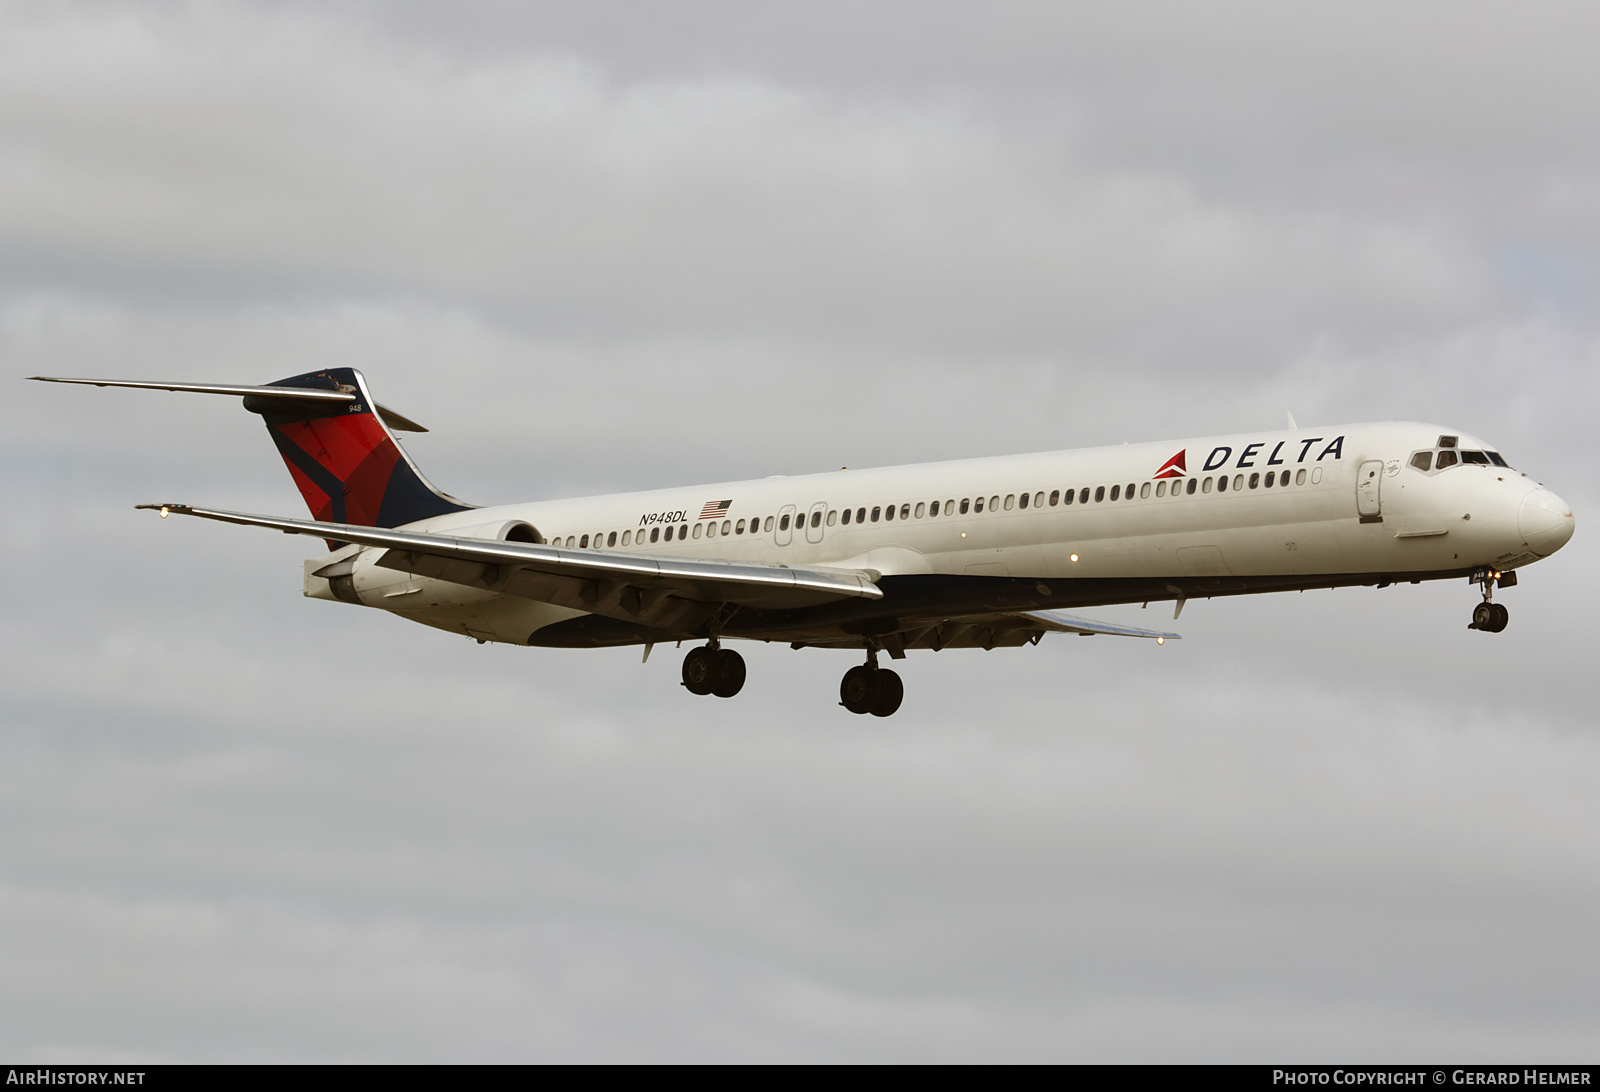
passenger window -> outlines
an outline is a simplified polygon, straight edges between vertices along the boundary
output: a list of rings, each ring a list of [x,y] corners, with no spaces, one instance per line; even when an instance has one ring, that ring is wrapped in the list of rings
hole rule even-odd
[[[1244,484],[1244,475],[1239,474],[1234,476],[1232,487],[1235,490],[1239,490],[1243,488]]]
[[[631,530],[622,532],[621,543],[624,546],[628,546],[631,542],[632,533]]]
[[[651,529],[650,539],[651,543],[657,542],[659,538],[660,529],[658,526]]]
[[[810,526],[815,529],[821,525],[822,515],[821,509],[811,513]]]
[[[871,522],[878,522],[880,518],[880,508],[875,506],[871,512]]]
[[[847,525],[851,524],[852,514],[852,510],[844,509],[842,515],[842,524]]]
[[[1080,492],[1078,497],[1079,503],[1088,503],[1090,494],[1090,491],[1088,487],[1084,487]]]
[[[1482,451],[1463,450],[1460,452],[1463,464],[1489,465],[1489,461],[1486,455]]]
[[[1411,458],[1410,462],[1413,467],[1422,471],[1426,472],[1431,469],[1432,451],[1422,451],[1414,454]]]
[[[721,525],[721,533],[724,537],[730,533],[731,521],[724,520]]]
[[[971,508],[970,501],[968,498],[964,498],[960,501],[959,508],[959,514],[965,515],[968,514]]]
[[[769,533],[773,530],[774,518],[770,516],[764,518],[762,526],[763,531]]]
[[[1295,485],[1304,485],[1306,480],[1306,473],[1305,469],[1301,469],[1296,472],[1295,481]]]
[[[779,531],[785,531],[789,529],[790,521],[790,517],[788,514],[784,514],[780,519],[778,526]]]
[[[1075,500],[1076,494],[1075,490],[1070,489],[1063,492],[1063,505],[1072,505]]]
[[[909,518],[910,506],[909,504],[902,504],[900,510],[900,518],[903,520]]]
[[[618,536],[616,532],[610,532],[607,537],[607,547],[615,547],[617,544]]]
[[[1250,489],[1256,489],[1259,485],[1259,473],[1254,472],[1250,475],[1248,484]]]
[[[1050,493],[1048,502],[1050,506],[1057,506],[1060,498],[1060,490],[1054,490]]]
[[[856,510],[855,520],[858,524],[865,521],[866,515],[866,507],[861,507]],[[875,515],[873,519],[877,519]]]
[[[1437,447],[1441,448],[1450,449],[1456,448],[1458,443],[1458,436],[1440,436],[1437,443]]]
[[[944,503],[943,514],[946,516],[951,516],[955,514],[955,509],[956,503],[954,499],[947,499]]]
[[[681,542],[686,538],[688,531],[688,524],[679,525],[677,537]]]
[[[828,513],[826,522],[829,527],[836,525],[838,514],[837,510],[830,510]]]
[[[1448,467],[1456,465],[1458,460],[1456,452],[1448,450],[1439,452],[1436,461],[1436,468],[1441,470]]]
[[[693,537],[696,539],[700,539],[702,532],[702,524],[696,523],[693,528]]]
[[[1196,492],[1197,486],[1197,479],[1190,478],[1187,483],[1185,490],[1186,494],[1192,495]]]
[[[1015,495],[1007,495],[1004,504],[1004,510],[1008,511],[1013,510],[1015,503]]]
[[[1129,483],[1126,487],[1124,497],[1129,500],[1133,499],[1135,492],[1135,483]]]
[[[884,517],[885,521],[891,521],[895,518],[896,512],[895,506],[891,504],[884,507]]]
[[[916,506],[915,513],[916,518],[923,518],[925,513],[925,502],[918,502]]]
[[[735,526],[735,535],[743,535],[745,532],[746,521],[744,519],[740,519]]]
[[[1141,499],[1148,499],[1151,494],[1151,484],[1148,482],[1144,482],[1140,488],[1140,495]]]
[[[1019,498],[1019,507],[1022,509],[1026,509],[1029,505],[1030,498],[1028,494],[1022,493]]]
[[[589,535],[585,534],[580,537],[579,546],[581,548],[587,548],[589,543]]]
[[[1095,488],[1094,499],[1096,503],[1102,503],[1105,497],[1105,486],[1101,486]]]
[[[1036,508],[1044,505],[1045,501],[1045,495],[1041,490],[1034,495],[1033,504]]]
[[[999,501],[1000,499],[998,495],[993,495],[989,500],[989,510],[992,512],[999,508]]]
[[[1201,491],[1204,493],[1211,493],[1213,486],[1213,478],[1208,477],[1202,482]]]
[[[1114,502],[1120,499],[1121,485],[1112,485],[1110,493],[1110,500]]]
[[[974,502],[974,513],[981,513],[984,511],[985,501],[983,497],[977,497]]]

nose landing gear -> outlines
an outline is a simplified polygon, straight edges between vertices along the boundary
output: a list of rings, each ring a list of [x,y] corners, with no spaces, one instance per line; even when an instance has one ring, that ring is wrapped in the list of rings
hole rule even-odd
[[[853,668],[844,675],[840,688],[840,704],[854,714],[870,714],[880,717],[892,716],[901,705],[904,694],[903,682],[897,673],[889,669],[879,668],[876,662],[876,650],[870,650],[867,663]]]
[[[742,657],[735,650],[722,648],[717,642],[694,648],[685,657],[682,667],[682,683],[691,693],[702,696],[713,695],[724,698],[731,698],[741,691],[746,679],[746,666]]]
[[[1515,583],[1515,573],[1497,573],[1490,570],[1481,570],[1470,577],[1471,582],[1482,584],[1483,601],[1474,608],[1472,621],[1467,628],[1493,633],[1501,632],[1506,628],[1509,618],[1507,607],[1492,601],[1493,588],[1498,580],[1504,586],[1510,586]]]

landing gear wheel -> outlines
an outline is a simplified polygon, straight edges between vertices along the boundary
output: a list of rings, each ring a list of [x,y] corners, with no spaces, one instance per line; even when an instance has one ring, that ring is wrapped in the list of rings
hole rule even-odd
[[[682,666],[682,683],[691,693],[703,696],[712,693],[720,674],[716,650],[704,646],[694,648],[685,656]]]
[[[903,682],[896,672],[888,669],[881,669],[874,672],[873,687],[874,693],[870,710],[871,714],[878,717],[887,717],[893,715],[901,705],[904,694]]]
[[[730,698],[739,693],[746,680],[746,665],[741,655],[732,649],[722,648],[714,652],[716,670],[714,674],[715,678],[710,687],[710,693],[721,698]]]
[[[1490,604],[1492,609],[1493,617],[1491,624],[1488,628],[1490,632],[1498,633],[1504,630],[1508,624],[1509,618],[1509,610],[1504,606],[1497,603]]]
[[[1477,605],[1473,611],[1472,621],[1469,628],[1487,632],[1493,632],[1496,613],[1494,609],[1495,605],[1486,601]]]
[[[840,686],[840,703],[851,713],[864,715],[871,711],[876,690],[873,677],[878,672],[865,665],[859,665],[845,673]]]

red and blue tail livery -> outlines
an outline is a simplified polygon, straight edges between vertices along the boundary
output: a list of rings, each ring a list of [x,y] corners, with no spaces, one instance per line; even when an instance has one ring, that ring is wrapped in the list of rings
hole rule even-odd
[[[351,396],[349,401],[301,401],[292,394],[254,394],[244,397],[244,408],[262,417],[314,519],[326,522],[393,528],[431,517],[464,511],[470,507],[433,488],[410,461],[380,417],[360,372],[351,368],[336,368],[291,377],[268,385],[288,391],[310,390],[329,391]],[[388,410],[384,416],[419,429]]]

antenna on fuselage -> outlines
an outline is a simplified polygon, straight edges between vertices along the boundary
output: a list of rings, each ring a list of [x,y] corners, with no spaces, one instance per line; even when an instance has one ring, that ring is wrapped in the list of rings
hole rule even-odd
[[[1288,431],[1298,431],[1298,426],[1291,411],[1286,411],[1286,419]]]

